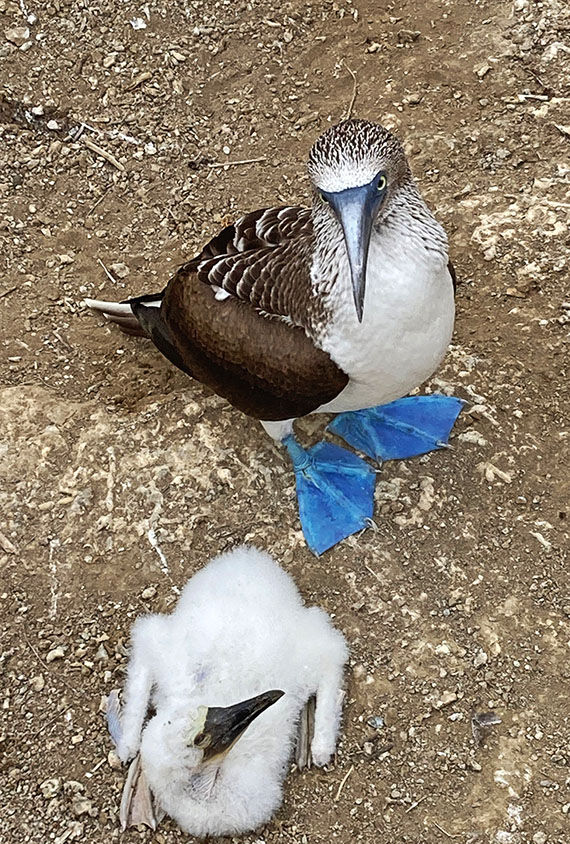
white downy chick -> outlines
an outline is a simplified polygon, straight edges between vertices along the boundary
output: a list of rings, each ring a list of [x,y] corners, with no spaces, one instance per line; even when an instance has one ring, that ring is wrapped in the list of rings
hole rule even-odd
[[[123,822],[127,824],[136,782],[139,806],[151,807],[149,787],[156,805],[176,820],[182,829],[195,836],[238,834],[250,831],[268,821],[282,802],[282,785],[300,724],[305,726],[308,703],[315,696],[314,725],[310,748],[313,763],[319,766],[327,764],[335,749],[342,707],[342,674],[348,651],[343,635],[333,627],[328,615],[318,607],[306,608],[292,578],[267,554],[244,545],[211,561],[187,583],[172,614],[143,616],[134,623],[123,713],[119,715],[117,699],[112,697],[108,711],[109,728],[123,763],[134,757],[122,804]],[[130,821],[153,824],[153,819],[135,818],[131,810]],[[150,709],[156,713],[146,720]]]

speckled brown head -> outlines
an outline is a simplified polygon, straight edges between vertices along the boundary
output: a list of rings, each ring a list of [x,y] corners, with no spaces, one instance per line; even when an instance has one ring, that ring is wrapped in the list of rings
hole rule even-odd
[[[398,140],[380,125],[365,120],[347,120],[327,130],[314,144],[309,155],[308,170],[313,183],[315,212],[331,222],[333,213],[342,227],[351,274],[354,299],[358,320],[362,321],[365,292],[367,263],[370,239],[374,222],[404,181],[410,178],[410,171],[403,149]]]
[[[342,122],[326,130],[315,142],[309,154],[308,169],[312,181],[316,189],[327,192],[338,192],[349,188],[367,185],[381,170],[387,176],[388,186],[397,184],[411,175],[404,151],[398,139],[381,125],[366,120],[352,119]]]

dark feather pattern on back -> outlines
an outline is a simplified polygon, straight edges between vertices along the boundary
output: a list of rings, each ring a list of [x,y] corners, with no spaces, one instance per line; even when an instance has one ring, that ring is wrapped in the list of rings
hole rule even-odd
[[[314,238],[311,210],[298,205],[257,210],[244,216],[211,240],[197,256],[181,268],[196,272],[200,281],[223,290],[268,315],[283,318],[311,334],[313,327],[324,320],[325,314],[311,290],[310,267]]]

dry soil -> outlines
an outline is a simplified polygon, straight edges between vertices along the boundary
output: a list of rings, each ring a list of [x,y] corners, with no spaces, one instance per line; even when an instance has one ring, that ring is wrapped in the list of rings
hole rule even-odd
[[[565,0],[412,0],[258,1],[0,0],[0,329],[1,333],[0,560],[2,568],[2,842],[111,842],[119,839],[118,806],[125,771],[117,770],[102,714],[108,690],[122,683],[131,623],[138,613],[172,607],[176,587],[218,551],[247,540],[271,551],[295,577],[307,600],[327,607],[351,644],[344,723],[335,766],[288,777],[285,803],[273,821],[244,841],[314,844],[318,842],[556,844],[570,841],[570,796],[568,528],[568,211],[570,207],[570,8]],[[354,97],[353,114],[383,122],[401,136],[422,191],[447,230],[459,277],[457,330],[446,363],[429,386],[464,397],[469,403],[452,437],[454,450],[383,466],[377,487],[376,526],[316,560],[306,549],[298,523],[292,473],[284,455],[247,419],[169,366],[151,347],[106,327],[81,307],[83,295],[114,299],[161,288],[172,271],[228,219],[264,204],[307,201],[306,153],[317,134],[346,114]],[[156,832],[130,830],[124,841],[178,842],[186,837],[167,819]],[[495,711],[502,723],[474,735],[473,713]],[[305,443],[321,438],[324,420],[313,418],[298,425]]]

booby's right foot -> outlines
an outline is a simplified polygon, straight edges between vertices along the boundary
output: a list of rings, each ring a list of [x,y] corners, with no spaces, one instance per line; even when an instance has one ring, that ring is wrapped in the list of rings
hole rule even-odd
[[[302,448],[292,434],[282,441],[291,457],[295,474],[300,520],[308,546],[316,555],[320,555],[346,537],[367,527],[372,519],[374,498],[375,470],[359,457],[338,446],[325,442],[320,442],[308,450]]]
[[[447,446],[450,433],[456,420],[464,405],[463,399],[438,394],[406,397],[387,404],[359,411],[341,413],[328,425],[328,430],[343,438],[348,444],[378,461],[409,458],[427,453]]]

